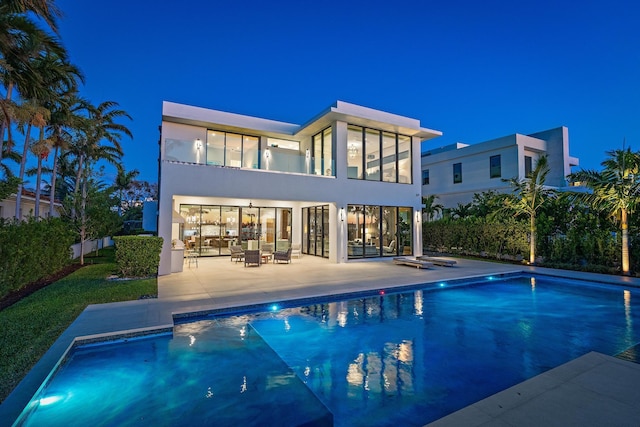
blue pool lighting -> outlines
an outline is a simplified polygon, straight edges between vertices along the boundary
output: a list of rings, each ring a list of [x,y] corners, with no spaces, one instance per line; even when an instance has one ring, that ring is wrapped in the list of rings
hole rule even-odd
[[[280,307],[276,304],[273,304],[270,308],[271,311],[277,311],[279,308]]]

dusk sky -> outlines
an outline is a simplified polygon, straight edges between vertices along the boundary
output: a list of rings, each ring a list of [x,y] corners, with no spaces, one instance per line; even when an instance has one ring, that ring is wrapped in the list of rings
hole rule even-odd
[[[442,137],[429,141],[422,150],[458,142],[471,144],[515,133],[527,134],[560,126],[569,127],[571,155],[578,157],[582,168],[598,170],[607,150],[622,148],[623,138],[633,150],[640,150],[640,3],[633,1],[508,1],[496,0],[474,1],[358,1],[214,1],[112,0],[100,3],[72,0],[57,0],[65,16],[60,20],[61,36],[73,62],[82,69],[87,79],[81,93],[95,104],[108,100],[115,101],[134,118],[129,124],[135,139],[123,139],[125,169],[139,169],[141,179],[157,182],[158,133],[163,100],[300,124],[309,120],[339,99],[344,101],[419,119],[422,126],[444,132]]]

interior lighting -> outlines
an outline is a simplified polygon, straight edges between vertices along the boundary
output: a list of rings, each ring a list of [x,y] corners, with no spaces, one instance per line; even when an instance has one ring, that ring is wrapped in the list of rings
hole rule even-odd
[[[348,150],[349,157],[353,159],[354,158],[356,157],[358,151],[356,145],[352,143],[352,144],[349,145]]]

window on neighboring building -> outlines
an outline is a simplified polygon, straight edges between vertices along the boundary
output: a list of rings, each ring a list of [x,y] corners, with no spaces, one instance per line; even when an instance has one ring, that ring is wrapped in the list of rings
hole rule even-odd
[[[460,163],[455,163],[457,164],[453,164],[453,183],[461,183],[462,181],[462,164]]]
[[[490,178],[500,178],[501,176],[501,155],[495,155],[490,157]]]
[[[422,171],[422,185],[428,185],[429,183],[429,171],[430,170],[426,169]]]
[[[532,157],[530,156],[525,156],[524,159],[525,173],[525,177],[529,177],[532,171]]]

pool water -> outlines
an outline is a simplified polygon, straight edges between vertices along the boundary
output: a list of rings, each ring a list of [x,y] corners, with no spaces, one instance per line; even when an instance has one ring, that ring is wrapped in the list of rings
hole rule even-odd
[[[635,290],[540,277],[527,276],[452,287],[432,285],[425,289],[316,304],[261,313],[200,320],[176,325],[173,334],[76,348],[46,386],[34,398],[18,422],[25,425],[287,425],[391,426],[400,425],[423,425],[593,350],[613,356],[640,342],[640,333],[634,325],[640,324],[640,294]]]

